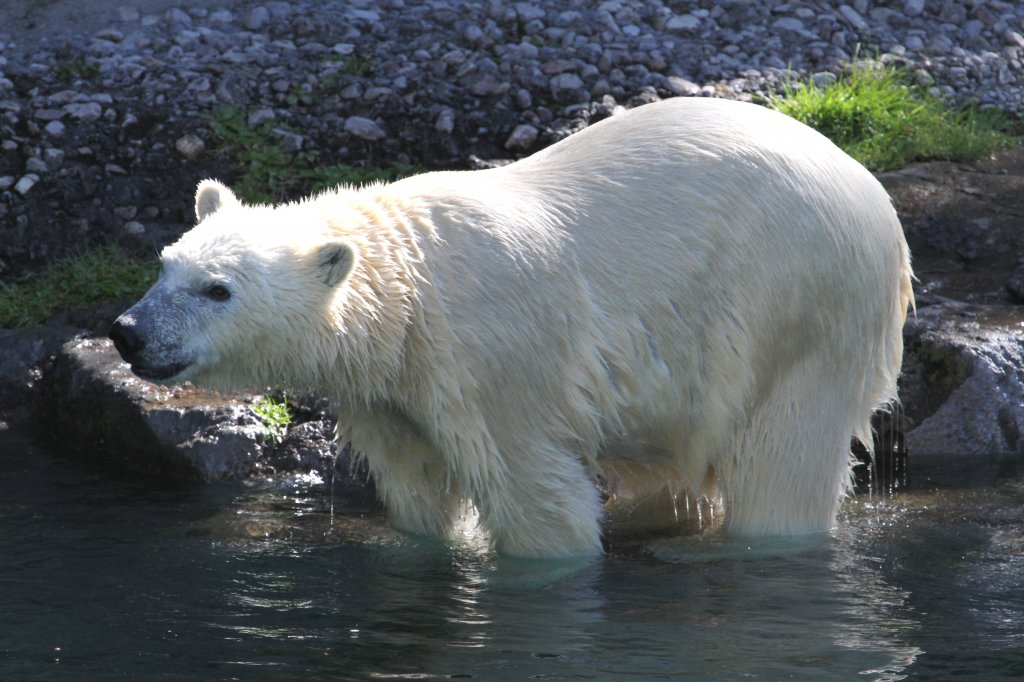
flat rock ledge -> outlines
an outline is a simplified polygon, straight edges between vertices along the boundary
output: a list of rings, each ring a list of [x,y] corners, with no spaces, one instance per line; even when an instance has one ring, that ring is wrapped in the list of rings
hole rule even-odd
[[[134,376],[107,339],[73,337],[58,347],[51,361],[37,356],[40,377],[30,411],[32,421],[54,442],[65,444],[65,454],[120,473],[184,481],[241,480],[285,472],[331,474],[335,485],[352,492],[372,492],[364,472],[353,467],[349,448],[338,449],[333,440],[333,419],[322,409],[304,409],[301,418],[280,441],[273,438],[252,408],[259,395],[222,394],[186,386],[168,388],[145,382]],[[52,349],[52,343],[31,346],[41,355]]]
[[[205,481],[248,478],[259,471],[259,461],[268,457],[269,443],[265,429],[251,408],[252,399],[240,396],[224,396],[188,387],[165,388],[137,379],[106,339],[73,339],[61,347],[43,385],[39,401],[47,407],[37,412],[37,420],[47,434],[74,446],[75,454],[98,460],[115,469],[147,475],[159,475],[177,479]]]

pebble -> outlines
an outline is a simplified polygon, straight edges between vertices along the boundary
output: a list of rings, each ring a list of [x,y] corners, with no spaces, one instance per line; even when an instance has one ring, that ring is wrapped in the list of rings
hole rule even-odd
[[[14,187],[15,191],[21,195],[25,195],[39,182],[40,178],[39,176],[33,173],[27,173],[18,180]]]
[[[273,109],[265,107],[253,110],[248,116],[247,123],[250,127],[256,128],[261,126],[276,119],[276,115]]]
[[[905,0],[903,7],[903,12],[905,16],[912,18],[920,16],[924,9],[925,5],[925,0]]]
[[[44,129],[49,136],[55,138],[63,136],[66,131],[66,126],[58,120],[51,120],[45,125]]]
[[[441,108],[441,109],[435,122],[435,130],[442,133],[449,134],[454,130],[455,118],[455,113],[452,108],[445,106]]]
[[[39,174],[46,173],[49,169],[45,161],[37,157],[31,157],[26,160],[25,167],[26,171],[30,174]]]
[[[94,102],[86,102],[82,103],[74,103],[66,104],[63,108],[66,113],[72,118],[82,121],[96,121],[102,116],[103,110],[101,104]]]
[[[140,222],[132,220],[129,220],[123,224],[122,229],[125,234],[132,235],[140,235],[145,233],[146,229],[144,224]]]
[[[506,141],[504,147],[509,150],[522,151],[530,149],[535,143],[539,135],[539,131],[535,126],[528,124],[519,124],[512,132]]]
[[[246,12],[243,23],[244,27],[250,31],[257,31],[263,28],[269,24],[271,19],[270,11],[264,6],[257,6]]]
[[[691,14],[684,14],[686,15],[674,16],[666,22],[665,27],[669,32],[689,33],[693,32],[700,28],[701,20],[697,17]]]
[[[679,76],[668,76],[666,80],[665,84],[669,91],[676,95],[685,96],[695,96],[700,90],[700,86],[686,79]]]
[[[351,116],[346,119],[344,125],[344,130],[349,133],[364,140],[375,141],[382,139],[386,137],[386,133],[376,122],[371,119],[359,116]]]
[[[182,157],[189,161],[194,161],[200,157],[205,150],[205,143],[199,136],[193,133],[188,133],[178,138],[175,142],[175,149]]]

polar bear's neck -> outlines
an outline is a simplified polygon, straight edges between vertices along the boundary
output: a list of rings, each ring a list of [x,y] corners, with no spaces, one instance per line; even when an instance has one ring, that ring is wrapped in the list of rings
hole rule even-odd
[[[356,263],[348,278],[335,297],[333,308],[333,336],[338,342],[333,362],[320,364],[320,389],[341,403],[364,405],[390,399],[403,371],[405,346],[409,325],[419,309],[417,280],[423,259],[421,240],[433,238],[434,231],[428,215],[418,204],[388,191],[386,186],[374,185],[359,191],[321,197],[323,201],[339,200],[345,202],[345,223],[328,219],[330,231],[352,243],[357,255]]]

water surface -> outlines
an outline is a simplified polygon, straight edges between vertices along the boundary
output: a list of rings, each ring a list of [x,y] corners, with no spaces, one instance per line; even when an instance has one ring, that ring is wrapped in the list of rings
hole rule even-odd
[[[498,560],[469,541],[452,548],[395,534],[376,511],[331,504],[330,483],[309,477],[283,482],[171,489],[82,470],[18,434],[0,433],[0,680],[118,680],[569,679],[1024,680],[1024,463],[914,459],[911,488],[892,499],[858,498],[846,506],[838,531],[826,536],[750,544],[710,536],[663,539],[613,552],[601,560],[583,564]]]

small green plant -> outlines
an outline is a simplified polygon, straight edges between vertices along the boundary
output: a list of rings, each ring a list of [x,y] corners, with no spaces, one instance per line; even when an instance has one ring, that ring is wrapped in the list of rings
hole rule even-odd
[[[0,328],[22,328],[44,324],[56,311],[78,308],[113,301],[140,297],[156,280],[160,268],[155,258],[146,260],[133,256],[116,247],[103,247],[64,258],[44,270],[5,284],[0,283]]]
[[[252,409],[263,425],[267,432],[267,436],[272,443],[280,443],[286,434],[288,427],[292,421],[292,415],[287,400],[287,396],[282,392],[274,392],[273,394],[265,395],[254,403]]]
[[[972,106],[950,107],[946,101],[913,82],[908,75],[891,68],[869,63],[860,63],[851,67],[832,84],[819,88],[810,82],[786,85],[782,94],[769,102],[774,108],[816,129],[870,169],[880,171],[895,169],[917,160],[968,160],[980,158],[997,150],[1021,142],[1011,132],[1011,120],[997,110],[980,110]]]
[[[72,82],[76,80],[94,80],[99,74],[99,67],[96,63],[88,62],[82,54],[69,42],[56,51],[53,72],[57,79],[64,82]]]
[[[291,181],[289,170],[292,165],[294,154],[289,152],[271,138],[272,124],[268,123],[253,127],[248,124],[248,114],[243,108],[232,105],[226,105],[214,109],[210,116],[211,129],[221,142],[221,153],[232,155],[240,165],[246,169],[235,188],[240,197],[251,203],[271,203],[285,194]]]
[[[289,151],[273,138],[274,125],[267,123],[255,127],[248,125],[248,113],[240,107],[228,105],[213,110],[209,117],[211,128],[219,140],[221,153],[233,156],[240,165],[246,169],[234,188],[237,194],[248,203],[271,203],[300,193],[304,194],[321,190],[341,184],[360,185],[379,180],[394,180],[411,174],[419,170],[414,166],[396,163],[384,168],[361,169],[346,165],[320,165],[318,153],[311,151]],[[275,126],[286,130],[287,126]]]
[[[372,57],[357,52],[346,57],[340,66],[338,72],[345,75],[354,77],[367,78],[373,75],[376,67]]]

